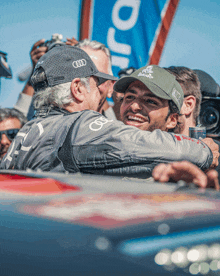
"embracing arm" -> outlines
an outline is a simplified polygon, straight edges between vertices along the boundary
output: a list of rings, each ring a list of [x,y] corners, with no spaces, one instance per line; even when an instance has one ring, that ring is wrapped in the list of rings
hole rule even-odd
[[[158,163],[169,163],[175,161],[187,160],[195,164],[199,167],[204,170],[209,168],[213,160],[211,151],[206,144],[198,140],[181,135],[176,135],[158,130],[151,132],[140,130],[134,127],[126,126],[121,122],[108,120],[103,116],[98,113],[90,111],[84,111],[81,117],[75,124],[72,135],[71,148],[74,160],[81,171],[86,172],[117,174],[132,174],[146,172],[148,175]]]

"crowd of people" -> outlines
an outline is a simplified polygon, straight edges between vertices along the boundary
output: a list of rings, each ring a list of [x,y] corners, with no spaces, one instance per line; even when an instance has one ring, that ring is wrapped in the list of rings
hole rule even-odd
[[[219,148],[218,141],[208,138],[201,140],[194,139],[189,137],[189,127],[197,126],[202,98],[199,76],[196,72],[186,67],[178,67],[174,66],[163,68],[156,65],[147,65],[141,68],[132,68],[119,72],[119,78],[113,77],[110,52],[103,43],[86,39],[79,42],[72,38],[63,43],[56,43],[49,47],[41,46],[44,40],[39,40],[33,45],[30,54],[34,69],[30,78],[19,96],[14,108],[0,108],[0,128],[1,138],[0,147],[1,169],[9,169],[24,170],[29,169],[56,172],[86,173],[147,178],[152,176],[157,181],[163,182],[184,180],[188,183],[192,182],[203,188],[210,187],[219,190],[218,170]],[[109,104],[107,99],[112,97],[114,102],[113,107]]]

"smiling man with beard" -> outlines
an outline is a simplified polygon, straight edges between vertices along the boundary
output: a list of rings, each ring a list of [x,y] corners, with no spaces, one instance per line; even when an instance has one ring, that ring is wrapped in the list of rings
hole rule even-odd
[[[169,132],[174,130],[176,128],[178,119],[183,102],[184,97],[184,93],[180,85],[176,80],[175,76],[171,74],[166,70],[155,65],[151,65],[146,67],[141,68],[130,75],[122,78],[115,83],[114,88],[117,92],[124,92],[124,97],[120,111],[122,121],[127,125],[133,126],[146,131],[153,131],[157,129]],[[153,172],[154,179],[161,182],[166,182],[170,179],[174,182],[181,180],[188,182],[193,182],[202,187],[213,187],[217,190],[219,190],[219,185],[217,176],[215,171],[211,171],[206,175],[198,168],[191,163],[183,161],[185,162],[166,164],[161,164],[156,167]],[[216,154],[215,158],[218,158],[218,146],[212,143],[209,138],[202,140],[214,149]],[[189,138],[185,137],[185,139],[191,139]]]
[[[170,131],[175,128],[183,101],[184,95],[181,87],[175,79],[175,77],[159,66],[153,65],[141,68],[130,75],[122,78],[115,83],[114,89],[119,92],[125,92],[124,99],[121,106],[121,120],[127,125],[134,126],[142,130],[152,131],[156,129],[160,129],[164,131]]]

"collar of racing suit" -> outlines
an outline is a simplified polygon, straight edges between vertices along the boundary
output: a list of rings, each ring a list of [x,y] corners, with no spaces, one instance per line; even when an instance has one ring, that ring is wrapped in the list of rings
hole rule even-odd
[[[61,114],[61,113],[65,115],[69,115],[70,113],[70,112],[62,108],[56,107],[57,106],[53,107],[50,107],[47,106],[43,107],[41,109],[37,110],[34,116],[34,118],[43,117],[47,117],[49,116]]]

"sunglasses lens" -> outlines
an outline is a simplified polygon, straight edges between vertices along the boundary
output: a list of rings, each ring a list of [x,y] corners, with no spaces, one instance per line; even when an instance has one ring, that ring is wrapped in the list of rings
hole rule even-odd
[[[20,130],[18,129],[9,129],[11,130],[7,130],[6,133],[7,137],[11,140],[13,140],[18,132]]]

